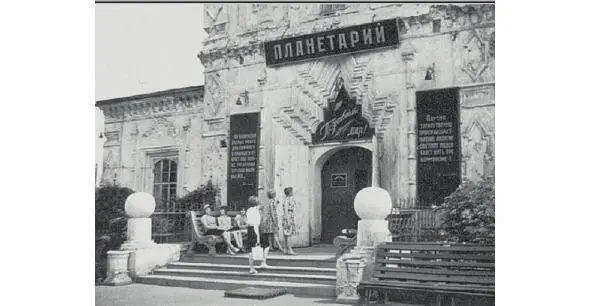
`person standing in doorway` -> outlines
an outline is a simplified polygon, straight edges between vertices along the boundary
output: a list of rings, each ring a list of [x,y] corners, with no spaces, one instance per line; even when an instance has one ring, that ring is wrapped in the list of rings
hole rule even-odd
[[[269,246],[267,237],[263,238],[260,232],[261,217],[258,198],[255,196],[251,196],[248,200],[249,207],[246,213],[247,224],[248,224],[246,239],[245,238],[244,245],[245,251],[249,253],[249,260],[250,274],[256,274],[257,272],[254,268],[254,260],[252,252],[252,248],[260,245],[263,249],[263,261],[261,265],[262,269],[268,267],[266,262],[268,251]]]
[[[261,232],[268,237],[270,247],[275,243],[280,251],[284,252],[284,251],[279,241],[278,233],[279,229],[277,211],[277,207],[276,194],[274,190],[267,191],[267,195],[269,200],[266,204],[262,205],[261,210],[262,219],[261,222]]]
[[[285,240],[284,249],[284,253],[291,255],[294,255],[295,253],[292,248],[293,238],[296,234],[295,214],[296,202],[295,198],[293,196],[293,187],[288,187],[284,189],[284,191],[286,197],[283,204],[284,213],[283,218],[283,228]]]

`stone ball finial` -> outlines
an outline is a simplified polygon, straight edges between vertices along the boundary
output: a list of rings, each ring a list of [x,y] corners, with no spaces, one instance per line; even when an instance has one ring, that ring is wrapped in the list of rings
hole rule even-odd
[[[377,187],[367,187],[358,192],[354,200],[354,208],[358,216],[363,220],[383,220],[392,212],[392,201],[388,192],[384,189]]]
[[[153,213],[155,209],[155,201],[154,197],[150,194],[145,192],[135,192],[127,197],[125,204],[125,211],[127,216],[131,218],[149,218]]]

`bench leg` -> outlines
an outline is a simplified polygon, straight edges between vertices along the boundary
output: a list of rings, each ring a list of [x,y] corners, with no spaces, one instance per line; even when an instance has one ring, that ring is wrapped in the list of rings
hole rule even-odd
[[[368,299],[367,297],[369,293],[369,291],[368,289],[364,289],[363,292],[361,292],[360,298],[359,305],[363,306],[367,306],[368,304]]]
[[[437,294],[436,298],[437,302],[437,306],[442,306],[443,304],[443,296],[441,294]]]
[[[208,255],[213,256],[217,254],[216,251],[216,247],[215,249],[216,244],[215,242],[209,241],[206,244],[207,249],[208,247]]]
[[[197,242],[191,242],[189,245],[187,252],[187,254],[191,255],[195,254],[194,248],[195,249],[197,245]]]
[[[378,291],[378,297],[377,302],[380,304],[385,304],[385,292],[383,291]]]

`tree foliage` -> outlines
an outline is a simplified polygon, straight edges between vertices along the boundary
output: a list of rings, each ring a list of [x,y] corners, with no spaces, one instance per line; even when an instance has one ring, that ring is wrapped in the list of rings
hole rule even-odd
[[[494,177],[483,180],[477,183],[470,182],[463,184],[449,196],[445,198],[444,204],[437,208],[437,212],[441,214],[442,220],[442,229],[441,233],[446,241],[460,242],[483,243],[490,243],[494,244],[495,236],[495,186]]]
[[[177,206],[189,210],[197,210],[201,209],[204,205],[209,204],[215,207],[216,201],[216,197],[220,196],[220,188],[214,185],[210,179],[206,184],[203,184],[196,189],[190,192],[181,198],[177,199]]]
[[[106,185],[95,189],[95,227],[96,235],[109,234],[113,229],[112,227],[118,218],[125,219],[125,211],[124,207],[127,197],[135,192],[131,189],[126,187],[121,187],[117,185]]]

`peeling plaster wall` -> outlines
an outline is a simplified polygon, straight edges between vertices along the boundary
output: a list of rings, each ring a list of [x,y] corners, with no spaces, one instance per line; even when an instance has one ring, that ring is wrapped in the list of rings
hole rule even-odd
[[[486,100],[465,107],[462,101],[461,121],[463,162],[462,169],[464,179],[475,179],[492,174],[494,167],[494,5],[384,4],[346,4],[344,9],[325,16],[320,14],[321,4],[290,4],[272,3],[225,4],[204,4],[205,28],[209,35],[199,56],[205,67],[205,104],[219,105],[217,128],[220,135],[226,136],[230,114],[254,111],[260,111],[262,115],[261,177],[259,195],[264,198],[265,191],[275,185],[276,145],[307,145],[305,127],[313,127],[324,118],[314,121],[309,117],[325,105],[332,84],[338,75],[344,78],[346,88],[359,98],[358,102],[363,104],[364,112],[374,112],[372,126],[379,127],[380,182],[397,200],[415,197],[415,140],[411,137],[415,120],[415,91],[460,86],[462,100]],[[395,17],[399,18],[401,46],[283,65],[278,67],[266,67],[262,42],[270,40],[312,33]],[[216,164],[216,159],[207,155],[218,155],[219,166],[209,170],[217,175],[222,183],[225,179],[226,157],[216,151],[206,151],[204,162]],[[249,91],[250,106],[236,106],[235,101],[243,91]],[[215,75],[221,86],[208,86],[208,75]],[[434,68],[435,80],[424,80],[427,68]],[[377,101],[385,101],[388,111],[377,105]],[[493,93],[483,97],[482,92],[490,91],[490,85]]]
[[[202,89],[197,88],[193,91],[178,93],[173,90],[167,95],[157,95],[139,98],[133,97],[117,99],[117,103],[109,103],[98,106],[105,111],[105,135],[107,139],[104,145],[104,153],[107,158],[102,178],[103,183],[114,182],[137,191],[143,191],[151,193],[153,188],[152,157],[168,155],[175,156],[178,160],[177,197],[179,197],[196,188],[202,183],[201,177],[202,167],[201,159],[202,149],[202,140],[201,136],[203,103]]]
[[[227,133],[229,114],[261,110],[262,120],[261,177],[259,195],[264,198],[265,191],[272,186],[277,175],[275,145],[309,145],[302,137],[305,133],[300,122],[309,118],[298,113],[300,103],[309,103],[305,110],[315,112],[313,101],[319,102],[319,110],[328,97],[330,86],[338,75],[344,78],[346,88],[352,92],[352,75],[362,70],[356,77],[359,83],[353,93],[359,96],[358,103],[364,103],[364,112],[371,112],[375,101],[386,99],[393,112],[384,114],[379,108],[372,111],[381,117],[372,125],[388,122],[380,127],[379,144],[381,169],[379,182],[397,199],[415,197],[415,142],[410,136],[414,127],[415,91],[449,87],[470,88],[470,96],[477,96],[491,84],[493,94],[482,98],[461,98],[487,100],[475,106],[462,107],[461,116],[463,165],[463,179],[473,179],[491,174],[494,168],[494,5],[384,4],[347,4],[345,9],[326,16],[320,14],[320,4],[262,4],[258,3],[238,4],[216,4],[204,4],[205,28],[209,35],[199,56],[205,67],[206,79],[206,105],[219,103],[220,134]],[[401,43],[398,48],[389,48],[301,62],[274,67],[266,67],[262,42],[380,20],[398,17]],[[225,180],[225,156],[218,156],[220,166],[210,169],[221,182]],[[250,106],[236,106],[235,101],[245,90],[249,92]],[[222,87],[208,86],[207,75],[216,75]],[[434,68],[435,80],[424,80],[428,67]],[[204,152],[206,161],[216,163],[216,158],[207,158],[219,152]],[[315,127],[313,120],[303,124]],[[218,102],[208,102],[208,97],[212,97]],[[291,111],[284,110],[294,104]]]

